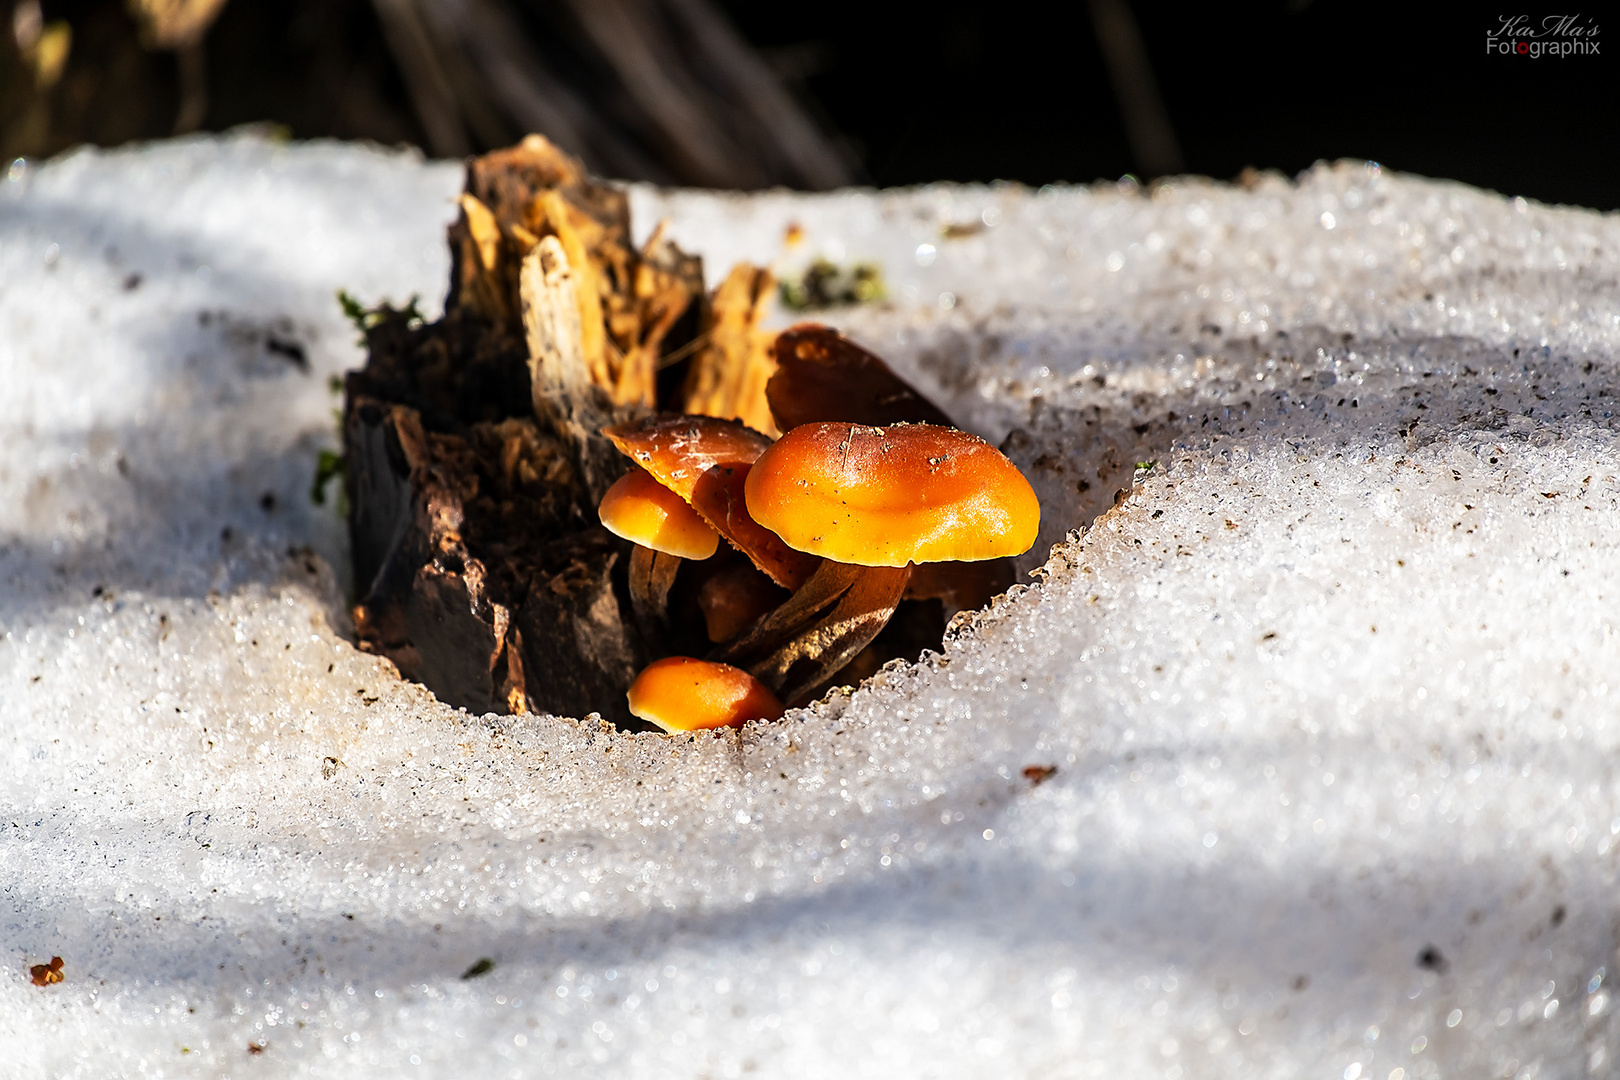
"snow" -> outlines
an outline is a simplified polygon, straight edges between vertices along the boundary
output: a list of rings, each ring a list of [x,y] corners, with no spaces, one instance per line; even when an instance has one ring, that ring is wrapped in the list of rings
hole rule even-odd
[[[244,136],[186,140],[11,168],[0,198],[0,931],[13,962],[0,978],[0,1051],[19,1075],[680,1076],[1568,1077],[1611,1074],[1620,1041],[1609,990],[1617,960],[1620,527],[1620,220],[1344,164],[1232,186],[1190,180],[1154,189],[958,187],[819,195],[633,191],[639,230],[664,214],[716,277],[740,257],[794,269],[815,256],[880,263],[893,301],[833,316],[964,421],[1005,444],[1044,500],[1035,581],[956,629],[942,653],[742,736],[619,735],[588,719],[472,716],[446,708],[344,639],[342,522],[308,497],[316,452],[335,443],[327,378],[362,359],[332,294],[439,304],[459,168],[358,145],[279,145]],[[26,967],[62,955],[67,981],[36,989]]]

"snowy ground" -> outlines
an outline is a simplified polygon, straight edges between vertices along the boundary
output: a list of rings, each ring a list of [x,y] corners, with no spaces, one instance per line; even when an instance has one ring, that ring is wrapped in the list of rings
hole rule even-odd
[[[578,720],[457,714],[344,641],[341,521],[307,496],[317,450],[334,444],[328,376],[361,360],[332,292],[439,304],[458,169],[355,146],[280,146],[237,137],[67,158],[0,177],[0,928],[0,1053],[13,1076],[697,1076],[1566,1077],[1613,1074],[1620,1035],[1610,994],[1619,959],[1620,750],[1620,221],[1346,165],[1238,188],[1191,181],[1155,191],[938,187],[898,193],[740,197],[636,191],[638,229],[667,214],[716,279],[734,259],[880,261],[894,302],[839,318],[959,417],[1006,444],[1043,495],[1042,575],[920,664],[741,738],[621,736]],[[63,956],[67,981],[33,988],[26,965]],[[1132,495],[1091,529],[1121,486]]]

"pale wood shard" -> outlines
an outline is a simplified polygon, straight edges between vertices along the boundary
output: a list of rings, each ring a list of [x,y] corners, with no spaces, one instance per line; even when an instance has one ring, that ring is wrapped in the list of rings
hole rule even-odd
[[[608,362],[601,290],[585,239],[582,235],[584,222],[572,220],[575,216],[556,190],[541,192],[536,199],[539,222],[543,227],[549,227],[564,256],[571,278],[571,297],[577,308],[576,321],[579,350],[591,379],[596,386],[611,390],[614,383],[613,371]],[[603,231],[598,226],[594,231],[599,234]],[[594,238],[600,245],[600,236]]]
[[[501,230],[492,211],[473,195],[463,193],[457,202],[465,216],[470,235],[475,247],[479,264],[484,271],[489,272],[495,270],[501,242]]]
[[[457,224],[466,253],[463,263],[464,274],[460,292],[463,309],[490,323],[498,325],[505,321],[509,308],[500,274],[501,249],[503,240],[501,228],[490,208],[473,195],[464,193],[459,200],[461,215]]]
[[[737,420],[772,437],[780,434],[766,397],[766,386],[777,369],[772,347],[776,336],[761,326],[776,281],[767,269],[740,262],[711,296],[709,316],[701,339],[705,343],[694,359],[685,387],[684,412]]]
[[[536,416],[573,447],[591,507],[595,505],[624,468],[621,458],[598,432],[614,419],[611,406],[592,376],[582,341],[578,283],[560,240],[555,235],[543,238],[523,260],[520,290],[523,324],[528,348],[532,398]]]
[[[576,277],[563,245],[555,236],[541,240],[522,261],[520,290],[522,318],[528,349],[532,399],[536,415],[555,425],[559,414],[567,411],[562,402],[576,396],[588,398],[595,385],[584,348]]]

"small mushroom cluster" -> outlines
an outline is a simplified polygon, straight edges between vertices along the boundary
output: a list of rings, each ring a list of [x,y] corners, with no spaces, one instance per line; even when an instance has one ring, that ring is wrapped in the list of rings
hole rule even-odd
[[[671,599],[683,561],[709,561],[721,551],[720,538],[742,556],[696,575],[695,598],[711,648],[705,659],[669,655],[641,671],[628,693],[631,712],[671,732],[739,725],[751,719],[777,719],[786,706],[806,703],[839,676],[884,628],[902,600],[939,598],[952,608],[978,607],[1011,583],[1009,557],[1029,550],[1037,535],[1040,509],[1030,485],[1006,457],[979,437],[959,429],[876,358],[826,327],[805,325],[783,332],[775,344],[776,371],[765,389],[773,420],[784,434],[778,441],[733,419],[663,413],[603,430],[635,467],[608,490],[599,507],[604,526],[636,545],[629,565],[632,605],[645,637],[669,645]]]

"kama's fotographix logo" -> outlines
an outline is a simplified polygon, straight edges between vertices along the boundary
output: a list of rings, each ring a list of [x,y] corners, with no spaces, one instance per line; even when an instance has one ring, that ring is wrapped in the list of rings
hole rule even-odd
[[[1536,19],[1526,15],[1498,16],[1497,26],[1487,30],[1487,54],[1532,58],[1600,55],[1599,28],[1595,20],[1576,14],[1572,15],[1549,15]]]

